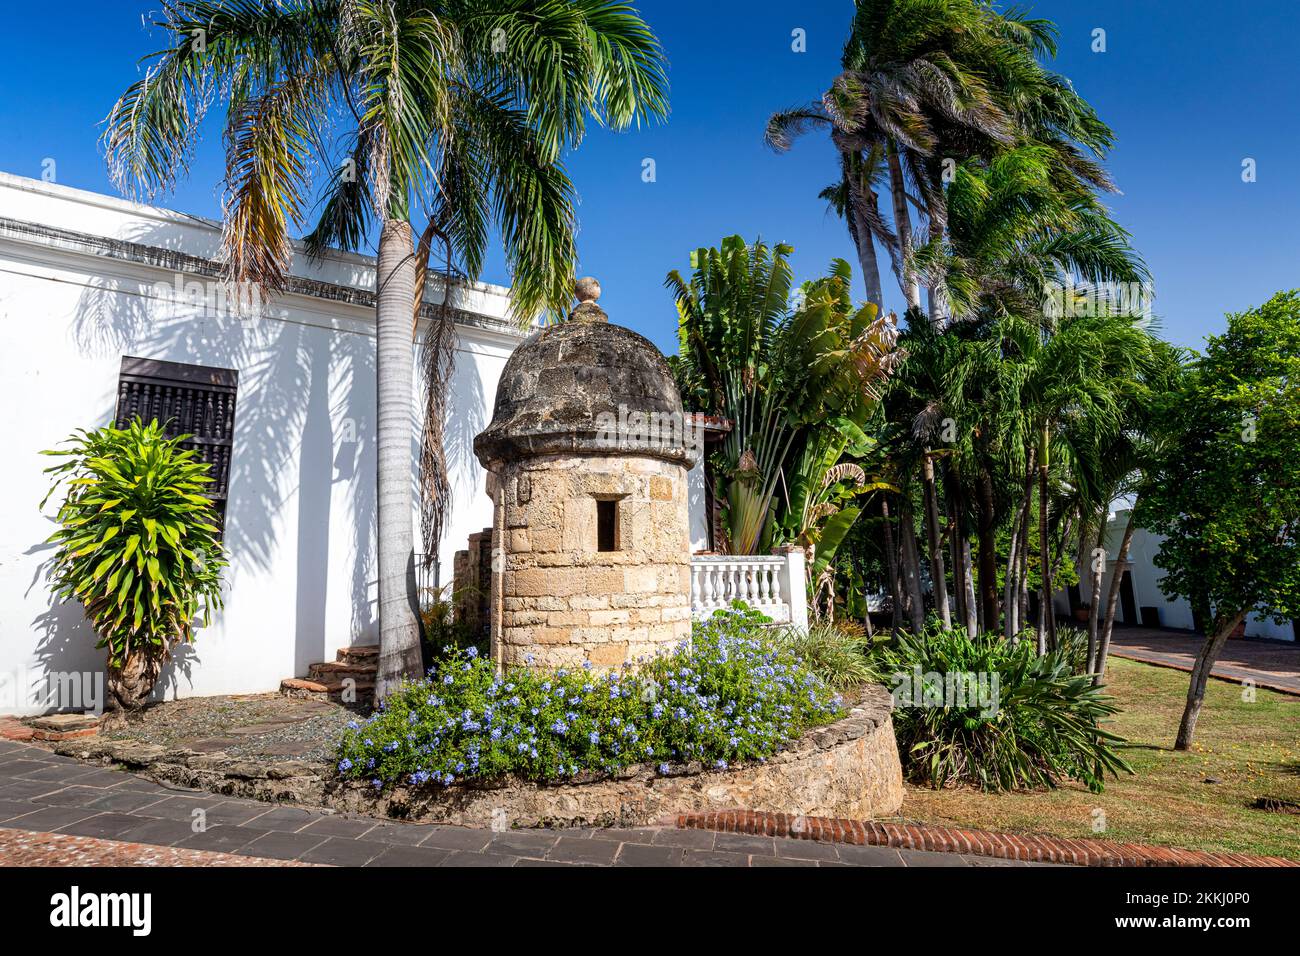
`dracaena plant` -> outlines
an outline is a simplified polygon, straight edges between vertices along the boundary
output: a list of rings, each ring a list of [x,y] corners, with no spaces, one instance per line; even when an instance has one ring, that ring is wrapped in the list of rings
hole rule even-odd
[[[127,710],[140,707],[156,682],[160,666],[177,644],[193,641],[195,621],[221,606],[221,570],[226,566],[213,504],[203,493],[211,480],[206,463],[180,445],[187,436],[168,438],[156,420],[146,424],[136,419],[123,429],[108,427],[74,432],[63,448],[42,453],[64,459],[46,470],[53,482],[41,508],[57,493],[64,495],[55,518],[60,526],[48,541],[57,545],[49,577],[56,595],[81,603],[107,654],[110,703]]]

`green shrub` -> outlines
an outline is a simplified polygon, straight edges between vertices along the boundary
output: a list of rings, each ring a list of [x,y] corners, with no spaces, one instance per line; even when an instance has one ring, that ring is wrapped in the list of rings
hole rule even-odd
[[[1037,657],[1032,642],[1021,641],[1014,645],[993,634],[970,638],[964,630],[931,625],[919,635],[903,634],[877,651],[873,665],[893,691],[895,699],[894,723],[906,772],[911,779],[937,788],[962,782],[995,791],[1055,786],[1063,779],[1079,780],[1095,792],[1103,790],[1105,773],[1132,772],[1113,747],[1123,740],[1099,726],[1117,710],[1086,675],[1075,673],[1067,649]]]
[[[584,772],[611,773],[633,764],[651,763],[668,773],[670,765],[694,762],[719,769],[741,761],[766,759],[806,728],[833,720],[841,711],[840,699],[766,631],[767,619],[741,606],[695,625],[690,643],[629,668],[597,674],[587,669],[547,671],[522,666],[501,674],[474,649],[452,652],[421,681],[407,683],[364,722],[352,722],[340,745],[338,771],[342,776],[370,780],[377,786],[399,782],[448,784],[465,779],[493,779],[509,774],[537,781],[563,780]]]
[[[489,643],[488,638],[463,622],[455,620],[453,601],[438,598],[425,603],[420,613],[424,639],[428,643],[430,654],[425,660],[445,659],[457,651],[464,651],[472,648],[480,655],[487,655]]]
[[[815,622],[807,629],[787,628],[780,630],[778,640],[828,685],[839,690],[855,687],[873,679],[873,673],[867,654],[873,643],[861,625],[851,622],[832,622],[823,620]]]
[[[42,506],[61,488],[65,493],[56,518],[61,527],[48,540],[57,545],[50,569],[51,583],[59,596],[80,601],[100,640],[96,646],[107,650],[110,703],[127,708],[139,707],[157,679],[158,667],[176,644],[192,641],[194,620],[221,606],[220,577],[225,564],[212,502],[201,493],[210,481],[207,465],[179,445],[187,436],[167,439],[156,420],[146,425],[136,420],[122,430],[110,427],[74,433],[67,449],[43,452],[68,459],[45,470],[54,480]]]

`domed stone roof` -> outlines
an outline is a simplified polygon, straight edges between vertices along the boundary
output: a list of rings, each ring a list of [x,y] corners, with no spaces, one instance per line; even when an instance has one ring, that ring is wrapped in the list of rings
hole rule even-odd
[[[529,336],[509,357],[497,387],[493,421],[474,441],[475,454],[489,471],[519,457],[572,453],[650,456],[693,466],[699,451],[683,418],[681,398],[666,360],[650,341],[632,330],[608,322],[604,312],[594,303],[600,289],[594,280],[582,279],[577,286],[581,302],[567,321],[544,328]]]

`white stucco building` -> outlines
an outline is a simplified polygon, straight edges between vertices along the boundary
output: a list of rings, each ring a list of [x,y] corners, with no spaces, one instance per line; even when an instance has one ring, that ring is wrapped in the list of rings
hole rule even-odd
[[[1116,620],[1125,624],[1142,625],[1142,607],[1155,608],[1161,627],[1188,630],[1194,629],[1193,613],[1189,602],[1182,597],[1167,598],[1159,587],[1166,573],[1155,561],[1164,537],[1139,527],[1135,529],[1128,552],[1128,573],[1122,581]],[[1129,515],[1129,508],[1124,504],[1117,504],[1108,519],[1105,541],[1107,556],[1101,591],[1103,607],[1110,589],[1120,545]],[[1246,620],[1246,636],[1280,640],[1296,640],[1295,632],[1290,622],[1279,624],[1266,614],[1251,613]],[[1068,595],[1063,590],[1054,599],[1058,613],[1066,617],[1070,612]],[[1090,585],[1086,579],[1081,588],[1081,598],[1086,602],[1090,596]]]
[[[155,375],[176,377],[178,389],[194,381],[219,381],[226,402],[233,394],[234,424],[223,444],[228,479],[224,533],[229,555],[224,611],[166,669],[158,692],[168,697],[270,691],[315,661],[332,660],[338,648],[373,640],[375,624],[375,359],[372,258],[339,253],[314,264],[297,255],[288,293],[266,304],[263,316],[244,320],[222,306],[216,264],[220,226],[192,216],[0,173],[0,396],[4,405],[5,462],[0,474],[0,714],[43,711],[35,701],[49,674],[100,671],[104,658],[77,605],[52,602],[43,572],[55,505],[37,510],[48,485],[40,450],[54,447],[74,430],[111,423],[126,392]],[[507,318],[507,289],[480,284],[459,293],[457,350],[445,445],[452,478],[452,514],[440,550],[443,581],[450,580],[452,556],[471,532],[491,525],[492,511],[471,440],[490,420],[499,371],[522,335]],[[205,292],[207,301],[160,294],[165,286]]]

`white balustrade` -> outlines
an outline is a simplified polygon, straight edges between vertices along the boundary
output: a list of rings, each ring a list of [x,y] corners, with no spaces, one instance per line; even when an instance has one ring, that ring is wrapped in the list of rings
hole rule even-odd
[[[756,555],[696,556],[691,559],[691,583],[692,613],[695,618],[707,618],[717,610],[728,608],[733,601],[742,601],[779,623],[807,626],[806,596],[802,551],[769,556]]]

